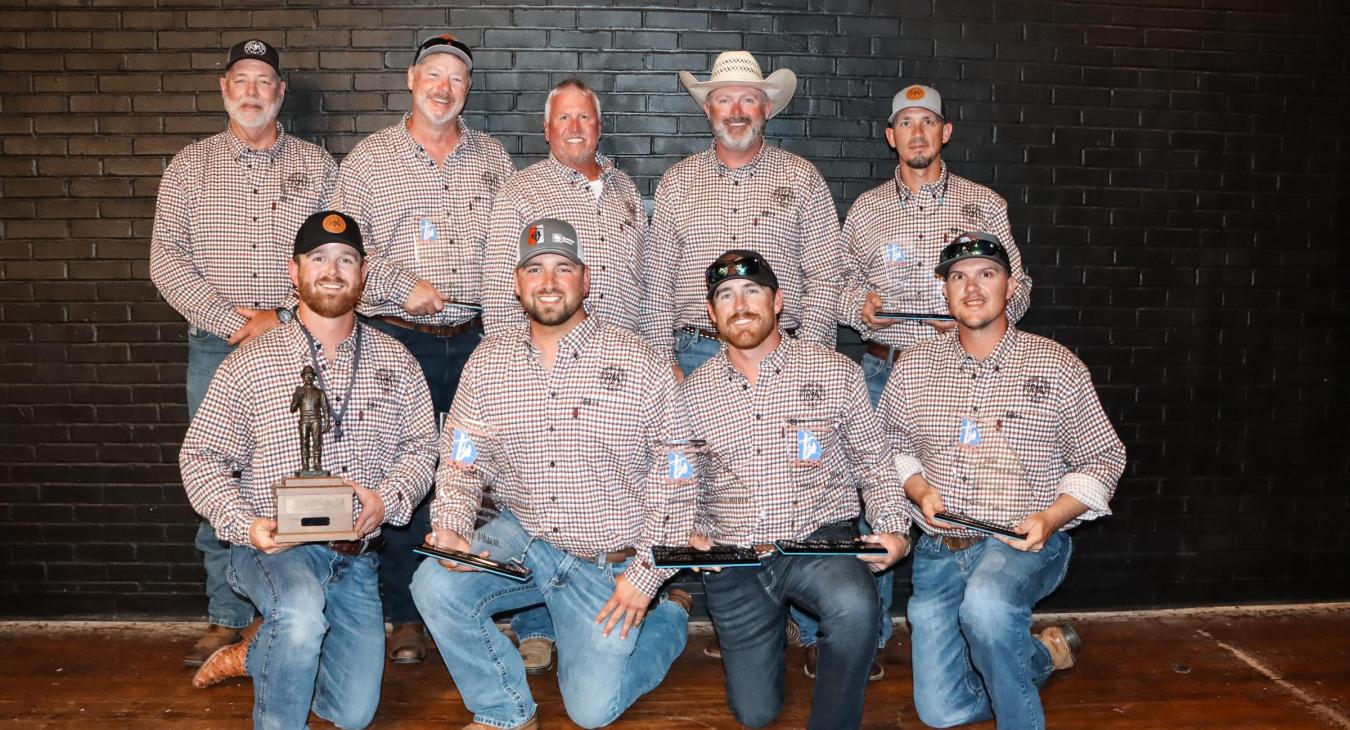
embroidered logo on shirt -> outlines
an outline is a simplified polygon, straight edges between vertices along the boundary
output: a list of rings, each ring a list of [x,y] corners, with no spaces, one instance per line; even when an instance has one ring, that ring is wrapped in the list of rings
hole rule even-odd
[[[806,383],[802,385],[799,393],[801,402],[805,405],[814,405],[823,402],[825,395],[825,390],[823,385],[819,383]]]
[[[453,433],[451,449],[451,460],[457,464],[465,467],[473,465],[477,458],[478,452],[475,442],[468,432],[456,428]]]
[[[962,418],[959,429],[959,442],[961,446],[972,448],[979,446],[982,440],[981,434],[975,421],[969,418]]]
[[[693,475],[693,466],[689,459],[679,452],[672,451],[667,453],[667,463],[668,467],[667,476],[669,480],[676,481],[680,481],[692,479]]]
[[[309,187],[310,181],[308,175],[303,172],[292,172],[286,179],[283,186],[283,194],[297,194],[302,192]]]
[[[1051,383],[1049,379],[1041,376],[1032,376],[1027,378],[1024,384],[1024,396],[1029,399],[1032,403],[1041,403],[1049,396],[1051,389]]]
[[[489,171],[482,172],[481,180],[486,187],[495,192],[502,182],[501,177],[497,173]]]
[[[384,395],[391,395],[395,391],[397,380],[397,376],[394,371],[386,369],[378,369],[375,374],[377,380],[378,380]]]
[[[606,390],[613,391],[617,391],[624,385],[626,378],[626,373],[624,369],[617,366],[611,365],[602,369],[599,376],[602,384]]]
[[[962,208],[963,215],[967,218],[969,227],[973,230],[979,230],[984,228],[985,217],[981,208],[976,203],[967,203]]]
[[[788,187],[777,187],[773,193],[773,197],[777,205],[783,209],[787,209],[791,207],[795,199],[795,191]]]

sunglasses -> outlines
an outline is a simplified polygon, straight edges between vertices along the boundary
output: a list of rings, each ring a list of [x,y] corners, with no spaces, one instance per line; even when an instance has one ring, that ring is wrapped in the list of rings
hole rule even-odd
[[[760,257],[748,256],[717,263],[709,267],[705,273],[707,287],[712,288],[729,277],[749,277],[759,275],[767,266]]]
[[[945,263],[954,260],[971,256],[992,257],[1007,262],[1008,258],[1006,251],[999,242],[987,239],[968,236],[961,236],[943,249],[939,261]]]
[[[420,45],[414,57],[415,59],[420,58],[425,51],[431,48],[442,46],[450,46],[461,51],[470,59],[474,56],[467,45],[459,41],[449,34],[429,38]]]

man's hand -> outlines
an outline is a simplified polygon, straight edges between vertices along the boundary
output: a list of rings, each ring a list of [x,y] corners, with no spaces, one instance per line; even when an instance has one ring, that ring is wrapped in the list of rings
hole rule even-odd
[[[403,309],[411,315],[428,315],[438,313],[444,309],[445,302],[449,299],[438,292],[430,282],[422,279],[414,288],[402,304]]]
[[[248,536],[249,545],[266,554],[274,554],[285,550],[292,546],[278,544],[275,540],[277,525],[276,519],[256,518],[250,524]]]
[[[349,479],[343,479],[344,483],[353,489],[361,506],[361,511],[354,528],[359,538],[363,538],[382,525],[385,518],[385,507],[383,499],[377,492],[366,488]]]
[[[258,310],[239,307],[235,307],[235,312],[240,316],[246,318],[247,322],[238,329],[228,338],[227,343],[232,346],[241,345],[253,338],[271,329],[279,324],[275,310]]]
[[[714,544],[711,537],[697,533],[691,533],[689,540],[690,546],[700,551],[706,552],[712,548]],[[708,567],[704,568],[692,568],[691,570],[696,573],[704,571],[713,572],[721,572],[721,567]]]
[[[1012,529],[1025,536],[1019,541],[1000,537],[1008,545],[1019,550],[1034,552],[1040,552],[1049,538],[1062,527],[1083,514],[1088,507],[1069,494],[1061,494],[1050,506],[1040,512],[1032,513]]]
[[[433,531],[425,536],[426,544],[437,549],[469,552],[470,544],[466,539],[457,533],[450,530],[433,527]],[[439,564],[446,569],[458,572],[478,572],[476,568],[444,560],[438,560]],[[483,557],[488,557],[489,552],[485,550],[479,554]]]
[[[672,369],[676,384],[683,384],[685,377],[683,370],[677,362],[672,364]]]
[[[906,494],[922,511],[926,522],[932,527],[941,529],[954,527],[949,524],[936,519],[936,513],[945,511],[945,506],[939,492],[928,483],[921,473],[916,473],[907,480],[904,486]]]
[[[869,292],[865,300],[860,314],[864,324],[874,330],[882,329],[894,325],[898,320],[876,316],[876,312],[883,308],[883,302],[879,294],[875,292]]]
[[[619,620],[623,618],[623,625],[620,634],[620,639],[626,639],[630,629],[640,626],[644,618],[651,599],[630,583],[622,573],[616,580],[615,590],[609,600],[604,604],[595,618],[595,623],[599,624],[609,618],[602,633],[607,638]]]
[[[891,533],[864,534],[861,539],[865,542],[881,544],[887,551],[886,555],[872,554],[861,554],[857,556],[860,560],[864,561],[873,572],[882,572],[903,558],[908,549],[908,542],[907,537]]]
[[[957,327],[957,323],[952,320],[925,320],[924,322],[934,329],[939,333],[945,333]]]

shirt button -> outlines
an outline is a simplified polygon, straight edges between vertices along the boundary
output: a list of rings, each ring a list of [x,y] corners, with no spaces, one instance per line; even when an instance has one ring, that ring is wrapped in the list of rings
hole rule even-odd
[[[604,299],[604,294],[602,293],[601,292],[598,296],[599,299]]]
[[[253,222],[257,222],[258,219],[257,216],[253,216],[252,219]],[[256,248],[256,244],[255,243],[254,248]]]
[[[257,189],[253,189],[252,191],[254,195],[258,194],[258,190]]]
[[[762,420],[762,414],[755,414],[755,418],[758,420]]]
[[[602,242],[606,242],[604,241],[606,240],[604,236],[602,236],[598,239]]]
[[[255,272],[250,275],[254,278],[257,278],[258,274]]]
[[[558,396],[557,395],[556,391],[552,391],[551,393],[550,391],[550,398],[555,398]]]
[[[756,448],[755,452],[757,456],[758,455],[762,455],[762,449],[760,448]]]
[[[606,266],[605,265],[601,265],[599,268],[603,271],[607,270]]]
[[[549,467],[555,467],[556,465],[555,461],[550,461],[549,463]]]

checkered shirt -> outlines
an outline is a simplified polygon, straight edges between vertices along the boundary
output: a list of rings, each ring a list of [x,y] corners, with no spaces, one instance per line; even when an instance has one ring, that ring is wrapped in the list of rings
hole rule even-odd
[[[233,308],[268,309],[294,305],[295,295],[287,271],[296,233],[308,215],[333,205],[337,167],[327,150],[287,134],[278,123],[278,139],[268,150],[251,150],[229,130],[184,147],[170,162],[159,185],[149,256],[150,277],[162,296],[194,326],[226,340],[248,321]]]
[[[988,188],[951,173],[944,164],[940,178],[912,192],[900,179],[898,166],[893,179],[862,194],[850,208],[842,232],[843,250],[849,265],[848,281],[840,297],[840,319],[869,339],[901,350],[939,333],[922,321],[902,320],[876,331],[863,324],[860,314],[868,292],[880,293],[888,308],[904,311],[947,314],[948,308],[942,292],[942,282],[933,272],[943,249],[962,231],[983,231],[995,234],[1007,249],[1018,284],[1007,310],[1010,322],[1018,322],[1029,307],[1032,282],[1023,265],[1021,254],[1011,234],[1005,200]]]
[[[341,209],[359,222],[368,254],[369,271],[360,313],[367,316],[391,316],[417,323],[441,326],[458,324],[473,318],[478,312],[451,306],[434,315],[410,315],[401,305],[419,282],[425,279],[450,300],[476,304],[482,300],[481,274],[493,198],[515,168],[502,145],[485,133],[471,129],[459,118],[460,141],[439,167],[407,130],[408,112],[402,121],[364,138],[343,161],[339,172],[338,189]]]
[[[803,539],[822,526],[859,515],[859,492],[861,488],[868,521],[877,531],[906,535],[910,524],[903,490],[894,470],[891,451],[869,402],[861,368],[845,357],[816,344],[783,336],[781,345],[758,365],[758,381],[753,385],[731,365],[725,350],[691,374],[681,389],[694,435],[706,441],[708,453],[702,467],[695,531],[723,544],[760,545],[779,539]]]
[[[964,352],[956,332],[929,339],[905,351],[897,362],[879,404],[883,427],[895,446],[897,468],[902,483],[918,472],[941,494],[946,510],[1012,527],[1032,513],[1048,508],[1062,494],[1069,494],[1089,508],[1082,518],[1066,524],[1065,529],[1110,513],[1109,503],[1125,464],[1125,449],[1105,414],[1085,365],[1057,342],[1010,327],[1004,338],[984,360],[977,360]],[[978,437],[981,444],[1001,437],[1016,458],[1001,466],[999,454],[967,446]],[[911,513],[923,529],[932,532],[917,506],[910,504]],[[980,534],[964,529],[947,529],[942,534],[968,537]],[[977,432],[969,431],[970,422],[976,422]]]
[[[432,524],[467,537],[472,532],[482,490],[487,486],[499,507],[511,510],[530,534],[582,558],[634,546],[638,554],[625,573],[634,586],[651,596],[675,571],[653,569],[648,550],[654,544],[685,544],[692,524],[696,484],[691,476],[668,471],[664,442],[683,435],[671,369],[633,332],[590,316],[563,337],[552,372],[544,370],[525,324],[485,338],[467,363],[443,431],[436,494],[431,509]],[[473,446],[463,440],[467,431]]]
[[[751,163],[733,170],[720,163],[713,148],[686,158],[667,171],[658,185],[646,260],[641,326],[643,335],[662,354],[672,358],[673,330],[688,325],[711,331],[713,326],[706,312],[705,268],[728,249],[752,249],[762,254],[774,270],[786,300],[780,322],[785,329],[800,328],[799,336],[834,347],[836,298],[845,267],[839,245],[838,215],[825,181],[813,165],[801,157],[766,143]]]
[[[232,353],[218,369],[185,438],[179,457],[183,482],[193,508],[208,519],[221,539],[237,545],[248,545],[248,528],[255,518],[276,518],[275,485],[300,467],[298,416],[289,410],[303,367],[313,363],[308,338],[298,321],[272,329]],[[358,324],[362,329],[359,368],[351,388],[351,400],[342,421],[343,437],[336,439],[335,428],[323,435],[323,464],[335,477],[348,478],[381,494],[386,509],[385,521],[394,525],[408,524],[413,510],[431,487],[437,457],[435,420],[428,388],[416,361],[399,342],[372,328]],[[331,408],[337,413],[352,376],[355,334],[339,344],[332,365],[320,353],[319,366]],[[360,503],[353,497],[355,513],[359,515]]]
[[[591,276],[590,313],[610,322],[637,332],[639,302],[642,296],[641,268],[647,221],[640,195],[630,177],[615,167],[610,159],[598,153],[594,156],[602,171],[603,191],[598,201],[587,187],[587,177],[550,157],[514,174],[501,189],[494,204],[484,272],[484,326],[489,335],[526,319],[514,292],[514,272],[518,256],[520,234],[527,224],[544,216],[564,220],[576,229]]]

